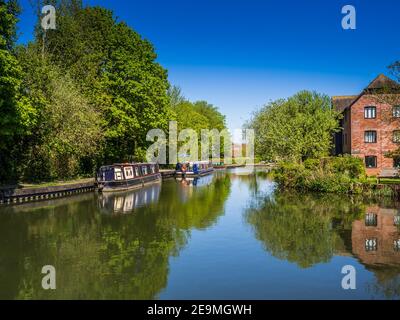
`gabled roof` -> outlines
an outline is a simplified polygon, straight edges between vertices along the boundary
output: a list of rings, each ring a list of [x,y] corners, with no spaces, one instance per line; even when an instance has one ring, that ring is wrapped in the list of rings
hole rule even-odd
[[[332,102],[334,110],[339,111],[337,112],[342,112],[348,107],[357,99],[358,95],[352,95],[350,96],[336,96],[332,97]]]
[[[379,74],[359,95],[343,96],[336,96],[332,97],[332,103],[333,107],[336,111],[343,112],[347,108],[351,107],[359,98],[365,94],[373,93],[378,94],[395,93],[400,94],[400,84],[397,82],[382,74]]]
[[[365,90],[388,89],[398,89],[400,88],[400,84],[397,82],[382,74],[381,74],[373,80],[368,86]]]

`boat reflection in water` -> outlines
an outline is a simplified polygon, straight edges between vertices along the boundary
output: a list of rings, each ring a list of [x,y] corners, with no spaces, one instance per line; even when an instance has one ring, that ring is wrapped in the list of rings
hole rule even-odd
[[[211,185],[211,184],[213,181],[214,176],[212,175],[206,175],[208,176],[198,177],[185,177],[187,178],[178,177],[177,176],[176,181],[184,186],[195,187],[201,187]]]
[[[120,192],[104,193],[99,195],[99,207],[101,212],[109,214],[121,214],[133,213],[137,208],[147,206],[151,204],[157,203],[159,199],[161,188],[161,183],[157,183],[140,189],[130,191]]]

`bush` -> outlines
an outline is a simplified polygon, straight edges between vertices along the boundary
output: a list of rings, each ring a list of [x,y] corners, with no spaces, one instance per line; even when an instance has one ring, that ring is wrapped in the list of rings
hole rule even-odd
[[[340,173],[345,174],[349,176],[353,179],[359,179],[365,177],[366,174],[365,167],[363,160],[361,158],[345,155],[347,156],[334,157],[330,158],[329,162],[331,163],[332,167],[334,173]]]
[[[365,171],[363,162],[361,159],[348,156],[343,157],[332,157],[320,159],[308,159],[303,163],[281,162],[273,172],[273,177],[280,187],[285,188],[292,188],[303,191],[308,191],[328,193],[348,193],[357,194],[362,193],[365,179]]]

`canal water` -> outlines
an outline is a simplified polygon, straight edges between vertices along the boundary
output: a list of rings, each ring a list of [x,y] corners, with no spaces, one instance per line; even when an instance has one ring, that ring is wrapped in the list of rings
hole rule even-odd
[[[181,181],[171,180],[136,191],[100,195],[91,193],[43,202],[0,207],[0,299],[336,299],[400,299],[400,246],[399,219],[400,205],[389,200],[377,201],[333,195],[319,195],[279,192],[263,173],[243,168],[227,171],[220,171],[195,181]],[[41,285],[44,276],[41,272],[44,265],[53,265],[56,270],[56,290],[44,290]],[[356,272],[356,290],[343,290],[342,285],[342,268],[347,265],[353,266]]]

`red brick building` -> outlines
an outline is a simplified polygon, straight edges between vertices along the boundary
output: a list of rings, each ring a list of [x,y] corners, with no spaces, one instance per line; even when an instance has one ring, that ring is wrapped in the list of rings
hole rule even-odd
[[[340,125],[343,130],[335,135],[335,154],[350,154],[354,156],[360,157],[364,160],[368,175],[380,175],[382,171],[393,170],[400,167],[400,158],[387,153],[397,150],[400,146],[400,84],[383,75],[378,75],[359,95],[349,96],[337,96],[332,98],[333,107],[344,115]]]

